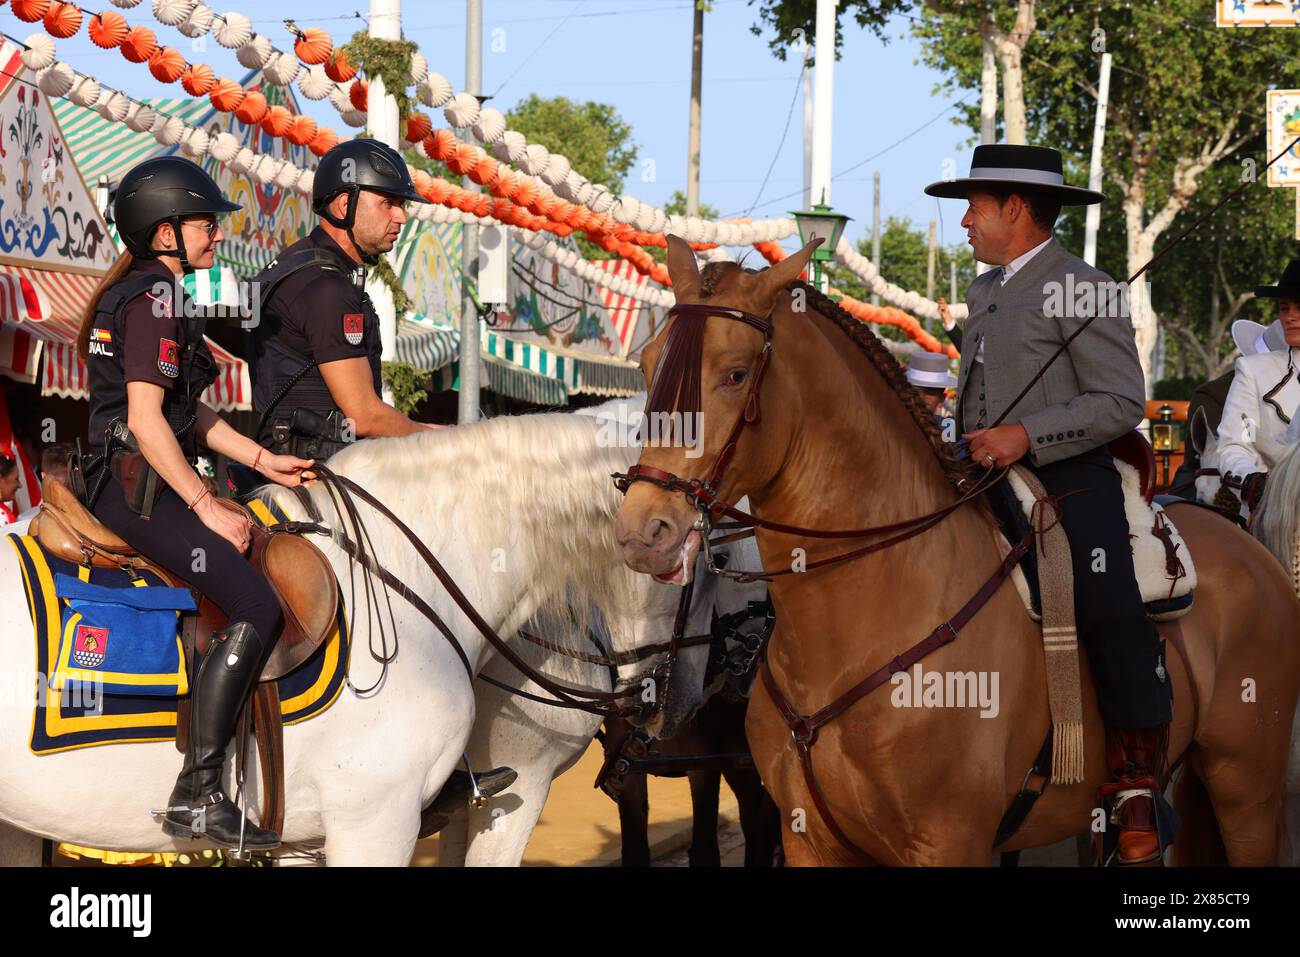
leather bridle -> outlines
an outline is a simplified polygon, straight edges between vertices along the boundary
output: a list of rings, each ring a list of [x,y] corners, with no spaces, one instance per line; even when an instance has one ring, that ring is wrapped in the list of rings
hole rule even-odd
[[[1005,478],[1009,469],[989,467],[955,502],[924,515],[884,525],[860,529],[838,530],[813,529],[765,520],[718,500],[718,490],[744,427],[761,422],[760,387],[772,353],[772,322],[740,310],[694,304],[674,306],[668,316],[683,315],[702,319],[714,316],[745,322],[764,334],[764,344],[756,360],[747,401],[704,480],[683,478],[660,468],[635,464],[625,473],[614,473],[615,486],[625,493],[636,481],[647,481],[665,490],[683,493],[699,513],[693,528],[699,532],[710,571],[743,582],[759,581],[848,561],[879,551],[925,532]],[[819,729],[839,717],[858,701],[924,657],[957,639],[958,632],[978,613],[1034,545],[1035,533],[1031,528],[959,611],[901,654],[816,712],[801,715],[778,686],[767,658],[768,645],[763,643],[759,669],[765,688],[790,734],[812,802],[832,835],[843,848],[872,864],[879,862],[845,833],[832,813],[813,768],[811,751]],[[847,539],[883,535],[888,537],[856,549],[795,568],[770,570],[734,571],[715,567],[709,545],[710,515],[725,515],[758,529],[822,539]],[[680,323],[669,328],[669,351],[673,335],[681,335]]]

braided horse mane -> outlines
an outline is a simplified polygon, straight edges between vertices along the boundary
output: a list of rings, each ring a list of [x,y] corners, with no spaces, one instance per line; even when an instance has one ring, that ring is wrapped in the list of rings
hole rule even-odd
[[[865,323],[851,315],[827,296],[805,282],[797,280],[785,287],[790,291],[801,289],[815,310],[840,328],[868,360],[902,404],[927,440],[947,479],[955,487],[960,489],[970,484],[966,466],[954,456],[951,443],[944,441],[938,425],[922,401],[920,394],[906,379],[904,370]],[[701,269],[700,297],[706,300],[714,293],[731,263],[709,263]]]

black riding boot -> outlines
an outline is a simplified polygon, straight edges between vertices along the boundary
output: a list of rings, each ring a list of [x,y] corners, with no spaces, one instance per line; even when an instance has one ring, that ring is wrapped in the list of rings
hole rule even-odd
[[[260,671],[265,651],[264,644],[251,624],[239,620],[215,636],[201,663],[191,691],[189,738],[185,761],[172,793],[162,827],[166,834],[182,838],[205,838],[221,848],[239,847],[242,814],[221,786],[227,747],[235,733],[238,716]],[[279,846],[279,835],[249,822],[244,825],[244,848],[264,851]]]

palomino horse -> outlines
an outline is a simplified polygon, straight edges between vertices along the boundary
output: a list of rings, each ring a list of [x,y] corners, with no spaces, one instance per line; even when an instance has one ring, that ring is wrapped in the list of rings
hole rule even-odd
[[[600,446],[593,423],[567,414],[507,418],[399,439],[368,440],[335,456],[328,464],[384,501],[442,561],[482,616],[500,634],[510,634],[540,610],[595,603],[610,627],[614,649],[630,650],[628,622],[644,622],[643,588],[621,562],[612,527],[619,499],[607,476],[630,462],[635,450]],[[450,644],[399,595],[371,603],[349,588],[357,573],[346,554],[328,537],[315,536],[339,578],[353,624],[349,683],[325,713],[284,729],[286,797],[285,849],[322,847],[329,865],[407,865],[420,827],[420,815],[462,758],[475,720],[475,692]],[[113,851],[178,851],[203,846],[166,837],[149,811],[163,803],[183,759],[171,742],[106,745],[37,757],[29,749],[33,695],[8,695],[0,707],[0,855],[30,861],[39,844],[16,831]],[[394,527],[368,505],[357,502],[382,565],[428,603],[453,630],[472,666],[484,659],[485,641]],[[0,675],[34,677],[32,627],[14,550],[6,539],[0,547]],[[312,497],[330,526],[354,534],[318,484]],[[294,496],[281,489],[275,500],[293,518],[306,518]],[[260,806],[256,761],[251,762],[250,806]]]
[[[925,671],[996,673],[1001,679],[998,711],[892,706],[890,689],[876,689],[810,734],[811,721],[787,724],[767,683],[755,687],[747,717],[747,734],[763,779],[792,828],[785,843],[789,863],[987,865],[999,821],[1032,764],[1049,727],[1043,640],[1012,587],[999,587],[960,632],[939,628],[995,577],[1000,563],[993,520],[977,500],[854,560],[817,566],[823,558],[861,549],[862,538],[839,543],[765,528],[757,532],[765,569],[788,573],[769,580],[779,623],[767,649],[771,682],[798,715],[811,716],[930,634],[937,649],[922,660]],[[618,537],[630,567],[668,579],[697,552],[703,515],[690,499],[728,503],[748,494],[757,520],[812,530],[869,529],[927,516],[957,504],[965,474],[894,361],[868,329],[807,285],[795,284],[814,247],[756,274],[731,263],[711,263],[701,273],[686,243],[670,236],[668,263],[678,304],[700,304],[673,319],[643,354],[652,409],[686,407],[695,394],[704,454],[691,457],[678,441],[643,448],[637,475],[618,515]],[[1184,819],[1183,836],[1220,832],[1227,861],[1241,865],[1272,864],[1281,841],[1284,770],[1300,679],[1300,610],[1289,577],[1260,543],[1207,511],[1187,506],[1170,509],[1197,563],[1199,582],[1194,608],[1180,623],[1188,658],[1172,650],[1166,657],[1177,700],[1170,744],[1171,761],[1185,755],[1183,780],[1209,793]],[[1085,781],[1049,787],[1003,851],[1046,845],[1087,831],[1105,770],[1104,733],[1083,655]],[[682,377],[666,376],[666,403],[656,402],[655,376],[666,354]]]

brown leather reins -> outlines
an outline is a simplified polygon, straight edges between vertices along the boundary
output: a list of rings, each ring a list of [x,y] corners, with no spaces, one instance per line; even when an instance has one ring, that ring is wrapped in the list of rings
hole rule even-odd
[[[318,463],[312,469],[329,493],[340,517],[345,516],[358,533],[355,540],[342,529],[324,526],[321,514],[304,488],[293,489],[312,518],[311,522],[287,522],[287,532],[329,535],[351,559],[409,602],[423,617],[430,621],[456,652],[471,682],[476,674],[453,631],[421,596],[377,562],[365,544],[370,537],[352,498],[365,502],[398,529],[479,633],[515,669],[555,698],[545,698],[525,692],[483,674],[477,677],[521,697],[551,705],[603,715],[646,716],[664,705],[670,684],[671,664],[687,636],[682,635],[690,601],[690,589],[683,590],[672,640],[667,643],[667,658],[632,683],[638,686],[609,692],[571,687],[546,676],[517,654],[480,614],[426,544],[386,506],[356,482]],[[649,703],[620,704],[626,699],[644,696],[643,682],[651,679],[657,688]],[[376,657],[385,665],[390,661],[385,640],[383,657]],[[644,657],[650,657],[664,648],[662,644]]]

